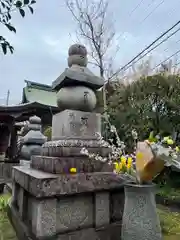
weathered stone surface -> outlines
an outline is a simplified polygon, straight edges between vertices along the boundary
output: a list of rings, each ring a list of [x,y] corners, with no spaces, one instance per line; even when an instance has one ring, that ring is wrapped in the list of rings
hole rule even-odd
[[[122,223],[122,233],[121,238],[131,240],[141,239],[152,240],[162,240],[162,233],[159,219],[156,208],[155,197],[154,193],[155,185],[151,184],[147,185],[143,184],[127,184],[125,187],[125,200],[123,216]]]
[[[124,207],[124,189],[120,190],[122,191],[113,192],[110,197],[110,204],[111,204],[110,208],[111,222],[118,222],[116,221],[121,222],[122,220],[123,213]]]
[[[21,138],[19,143],[21,147],[21,145],[23,145],[21,149],[21,158],[25,160],[30,160],[31,156],[33,155],[37,155],[41,154],[41,146],[47,141],[47,137],[44,136],[41,132],[41,120],[39,117],[35,116],[34,116],[29,119],[30,122],[28,126],[28,132],[25,136]]]
[[[101,193],[96,193],[95,200],[95,224],[97,228],[100,227],[108,225],[110,222],[110,203],[109,192],[99,192]]]
[[[77,193],[89,192],[98,191],[104,189],[104,190],[113,189],[118,189],[123,188],[124,183],[128,181],[122,177],[124,176],[118,176],[113,173],[90,173],[82,174],[84,173],[74,174],[66,174],[62,175],[54,174],[47,173],[33,169],[28,169],[25,167],[14,167],[14,172],[13,176],[15,181],[21,185],[27,191],[31,194],[37,197],[45,197],[65,195],[71,195]]]
[[[90,240],[119,240],[121,235],[121,224],[117,223],[116,224],[112,224],[101,229],[97,231],[95,228],[82,229],[82,230],[72,232],[60,235],[58,235],[56,240],[85,240],[83,239]]]
[[[11,205],[8,208],[8,215],[11,222],[15,229],[19,240],[85,240],[83,239],[90,240],[119,240],[121,235],[121,223],[117,222],[101,228],[97,230],[97,229],[92,227],[90,228],[85,228],[70,232],[62,233],[57,234],[51,237],[44,237],[38,238],[34,236],[24,223],[24,222],[19,219],[18,214],[15,208]]]
[[[96,113],[85,112],[73,110],[65,110],[53,116],[52,125],[52,140],[58,140],[63,138],[66,139],[70,138],[73,139],[73,138],[78,139],[78,138],[83,139],[89,139],[93,140],[93,139],[97,140],[97,136],[96,134],[101,132],[101,115]]]
[[[18,197],[18,203],[20,218],[21,216],[22,220],[25,212],[25,192],[23,188],[21,187],[20,186]]]
[[[104,140],[103,142],[99,140],[81,140],[76,139],[72,140],[71,139],[67,139],[65,140],[51,141],[46,143],[42,146],[42,150],[41,154],[44,156],[61,157],[81,157],[83,156],[81,152],[82,148],[86,148],[89,152],[90,153],[98,154],[103,157],[107,157],[111,151],[111,147],[110,149],[109,146]]]
[[[15,163],[1,162],[0,163],[0,182],[6,182],[11,181],[12,173],[12,168],[13,166],[17,166],[19,164]]]
[[[58,90],[63,87],[69,85],[76,85],[80,83],[85,86],[89,87],[94,90],[96,90],[103,86],[104,82],[103,79],[96,76],[87,68],[85,67],[79,67],[77,68],[74,67],[70,68],[66,68],[64,72],[52,83],[52,88]]]
[[[81,45],[77,44],[70,46],[69,53],[68,64],[69,68],[66,68],[64,72],[52,83],[52,88],[56,90],[58,90],[63,87],[68,86],[78,86],[76,85],[86,86],[91,88],[95,90],[98,89],[103,86],[104,82],[103,78],[95,76],[87,67],[87,61],[88,63],[87,56],[87,51],[85,47]]]
[[[56,146],[58,147],[52,146],[47,147],[47,144],[45,148],[44,146],[41,150],[42,155],[46,156],[59,157],[81,157],[83,156],[81,152],[82,148],[83,147],[75,147],[71,146],[67,147]],[[89,152],[90,153],[98,154],[103,157],[107,157],[108,155],[111,151],[111,149],[107,147],[96,147],[92,148],[84,146]],[[36,155],[38,155],[37,153]]]
[[[113,170],[113,166],[108,164],[101,161],[94,160],[84,156],[78,157],[54,157],[36,156],[32,156],[31,161],[31,168],[38,170],[41,170],[45,172],[59,174],[65,174],[70,173],[70,169],[72,168],[76,168],[77,172],[78,173],[97,172],[103,172],[101,171],[112,172]]]
[[[40,145],[32,144],[30,145],[24,145],[21,150],[21,155],[24,159],[28,160],[26,159],[30,160],[31,158],[31,156],[36,155],[40,155],[42,150],[42,147]]]
[[[108,144],[104,145],[105,143],[105,141],[102,145],[102,141],[95,139],[96,140],[88,139],[59,139],[61,140],[53,141],[49,141],[43,144],[42,146],[43,148],[56,147],[78,147],[82,148],[84,147],[93,148],[91,149],[95,148],[99,147],[99,148],[104,146],[108,147]]]
[[[60,198],[57,202],[57,214],[56,216],[57,232],[71,231],[76,230],[80,228],[92,227],[93,225],[93,196],[79,196],[78,195],[71,197],[62,199]]]
[[[24,160],[20,160],[20,166],[25,166],[29,168],[30,166],[30,161]]]
[[[32,231],[35,235],[37,237],[42,237],[46,236],[46,237],[55,235],[57,230],[57,223],[56,219],[57,209],[57,202],[56,198],[52,198],[54,199],[46,199],[38,201],[38,200],[32,202],[31,208],[32,214]]]
[[[87,112],[91,112],[95,109],[96,105],[96,95],[92,89],[82,86],[72,86],[74,87],[67,86],[69,87],[65,87],[61,88],[57,94],[57,104],[60,110],[62,111],[67,109],[83,111]]]

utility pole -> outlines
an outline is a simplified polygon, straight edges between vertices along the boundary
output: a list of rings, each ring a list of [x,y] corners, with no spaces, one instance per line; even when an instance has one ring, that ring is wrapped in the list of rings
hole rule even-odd
[[[9,105],[9,101],[10,91],[9,89],[7,92],[6,105],[8,106]]]

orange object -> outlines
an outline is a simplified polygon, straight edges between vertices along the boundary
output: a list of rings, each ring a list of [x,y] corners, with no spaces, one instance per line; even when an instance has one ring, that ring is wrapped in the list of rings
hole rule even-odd
[[[138,142],[137,146],[136,155],[136,169],[139,181],[142,182],[152,181],[154,177],[160,173],[164,168],[164,161],[160,159],[156,158],[151,149],[150,144],[150,143],[146,141],[144,142]]]

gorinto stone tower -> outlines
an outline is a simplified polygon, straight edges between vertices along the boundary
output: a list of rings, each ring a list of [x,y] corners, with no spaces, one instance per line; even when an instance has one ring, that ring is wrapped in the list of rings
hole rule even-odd
[[[89,152],[98,153],[103,156],[108,156],[109,152],[108,146],[102,143],[96,135],[101,132],[101,115],[95,111],[96,107],[96,90],[103,86],[103,79],[96,76],[87,68],[87,52],[85,47],[81,45],[75,44],[69,48],[68,67],[51,86],[57,91],[57,102],[60,112],[53,116],[52,125],[52,140],[43,144],[41,156],[32,156],[31,160],[30,169],[25,166],[18,167],[14,167],[13,172],[13,194],[12,201],[9,208],[9,216],[19,238],[23,240],[28,239],[29,235],[31,239],[76,240],[89,240],[93,239],[106,240],[119,240],[121,228],[121,223],[124,197],[123,196],[123,190],[124,180],[112,173],[105,163],[91,159],[81,154],[81,150],[84,146]]]

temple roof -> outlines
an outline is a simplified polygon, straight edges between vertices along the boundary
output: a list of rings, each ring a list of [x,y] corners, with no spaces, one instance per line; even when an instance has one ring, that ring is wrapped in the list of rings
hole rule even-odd
[[[54,107],[57,107],[56,98],[56,91],[54,91],[50,85],[47,85],[39,83],[29,81],[25,80],[25,81],[27,85],[23,89],[22,103],[30,103],[34,102],[39,103],[43,105]]]
[[[58,112],[58,108],[56,107],[45,105],[38,102],[33,102],[29,103],[16,105],[6,106],[0,106],[0,122],[7,119],[12,118],[16,120],[14,121],[19,121],[19,122],[23,121],[28,120],[30,116],[35,115],[39,116],[40,118],[44,118],[43,120],[48,123],[51,122],[51,119],[54,112]]]

